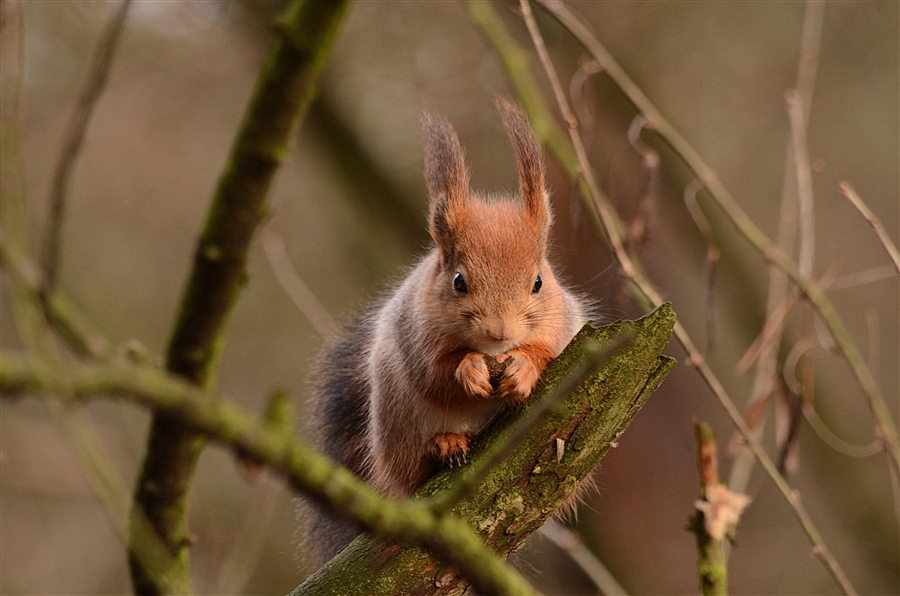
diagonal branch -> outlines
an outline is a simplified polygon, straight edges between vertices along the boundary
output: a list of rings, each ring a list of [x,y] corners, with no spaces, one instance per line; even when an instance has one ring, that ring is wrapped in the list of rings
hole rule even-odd
[[[594,342],[583,342],[582,348],[585,354],[585,360],[567,372],[565,376],[547,396],[532,404],[528,412],[504,438],[503,442],[495,442],[491,449],[469,467],[466,472],[445,491],[432,500],[432,506],[436,511],[443,512],[450,509],[484,481],[498,463],[510,457],[518,446],[533,429],[539,423],[564,399],[568,396],[603,365],[607,363],[611,356],[626,345],[631,338],[626,335],[617,338],[609,345],[602,347]]]
[[[214,373],[223,345],[227,320],[246,279],[246,261],[251,239],[266,213],[266,200],[275,172],[288,153],[296,130],[316,91],[318,79],[336,36],[337,30],[350,0],[293,1],[277,23],[279,35],[272,45],[212,201],[206,223],[199,240],[193,264],[167,354],[166,368],[205,390],[213,385]],[[160,412],[153,418],[146,456],[135,493],[135,508],[142,508],[173,555],[174,566],[164,574],[148,573],[133,556],[130,560],[132,578],[137,594],[184,593],[191,591],[188,558],[189,535],[185,521],[187,497],[196,463],[204,444],[204,437]]]
[[[900,251],[892,241],[883,224],[859,196],[848,182],[840,182],[839,189],[841,193],[859,212],[863,216],[873,229],[876,235],[888,254],[896,270],[900,273]]]
[[[676,317],[668,303],[637,321],[623,321],[598,329],[586,325],[558,358],[550,364],[524,410],[512,411],[492,424],[479,439],[470,455],[470,465],[440,472],[416,493],[413,502],[425,504],[430,512],[444,504],[459,482],[465,482],[471,468],[477,468],[523,427],[531,426],[516,450],[481,478],[477,490],[465,492],[450,508],[448,518],[462,518],[494,552],[505,558],[572,496],[579,485],[621,435],[649,397],[675,364],[673,359],[659,355],[669,342]],[[425,550],[362,535],[295,590],[291,596],[354,594],[463,594],[468,581]],[[578,370],[590,365],[591,353],[583,347],[588,339],[608,349],[624,336],[633,340],[610,357],[606,364],[567,394],[561,402],[532,426],[529,421],[533,412]],[[449,546],[462,549],[464,545],[455,543]]]

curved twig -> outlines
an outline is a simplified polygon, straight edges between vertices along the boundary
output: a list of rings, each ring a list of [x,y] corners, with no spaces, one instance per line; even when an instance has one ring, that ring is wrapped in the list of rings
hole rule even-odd
[[[300,276],[290,260],[283,237],[272,229],[266,229],[262,232],[261,242],[266,258],[271,269],[285,293],[321,337],[326,340],[333,338],[336,332],[337,326],[325,307],[316,297]]]
[[[540,535],[546,538],[565,551],[591,580],[603,596],[627,596],[627,592],[601,561],[596,556],[581,539],[579,535],[552,518],[541,528]]]

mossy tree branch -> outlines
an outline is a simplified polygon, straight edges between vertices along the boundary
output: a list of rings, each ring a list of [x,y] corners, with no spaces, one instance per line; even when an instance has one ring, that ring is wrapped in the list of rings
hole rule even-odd
[[[347,575],[338,585],[335,575],[351,571],[356,553],[356,569],[375,583],[365,588],[376,593],[407,593],[418,581],[424,591],[465,587],[467,577],[481,593],[521,594],[530,591],[526,583],[483,545],[505,555],[515,548],[565,500],[620,435],[675,362],[659,354],[669,341],[675,316],[667,305],[637,321],[620,322],[597,330],[588,325],[548,369],[531,403],[542,400],[589,358],[582,343],[587,337],[607,346],[625,334],[633,339],[629,345],[614,355],[561,403],[558,409],[534,426],[519,449],[485,476],[477,490],[470,492],[448,512],[439,511],[440,494],[467,470],[461,467],[439,474],[420,491],[416,500],[398,501],[383,498],[362,481],[291,434],[287,425],[264,421],[223,400],[211,400],[206,392],[174,375],[148,365],[101,362],[58,363],[5,351],[0,354],[0,393],[5,399],[37,392],[85,401],[111,395],[121,396],[178,421],[182,427],[223,444],[276,470],[293,486],[355,521],[371,533],[393,540],[383,544],[367,538],[359,540],[297,590],[339,593],[358,593],[352,584],[360,574]],[[492,426],[473,452],[474,462],[498,446],[527,414],[528,409],[512,412]],[[431,552],[452,565],[460,573],[448,576]],[[398,541],[425,545],[427,551],[418,547],[400,548]],[[374,550],[361,559],[366,545]],[[381,563],[370,557],[377,552]]]
[[[318,80],[350,0],[300,0],[291,3],[277,24],[279,35],[272,45],[216,191],[198,246],[167,355],[166,368],[207,391],[212,387],[215,369],[223,344],[227,320],[246,278],[246,260],[251,238],[265,216],[266,200],[275,172],[287,154],[297,128],[316,90]],[[135,491],[135,510],[142,509],[173,556],[173,567],[161,574],[147,571],[133,555],[135,544],[130,544],[130,562],[135,592],[142,594],[191,592],[188,559],[189,534],[185,523],[187,496],[198,457],[204,445],[204,436],[158,410],[152,423],[144,465]]]
[[[632,342],[611,357],[599,371],[591,375],[545,417],[533,427],[515,451],[483,477],[477,489],[466,493],[450,510],[450,516],[462,519],[494,551],[504,558],[547,520],[571,495],[619,437],[674,364],[674,359],[659,355],[668,343],[676,319],[668,303],[638,321],[624,321],[599,329],[587,325],[557,360],[551,363],[524,410],[510,412],[490,427],[477,443],[469,460],[475,465],[515,431],[522,418],[587,358],[583,342],[592,339],[606,346],[624,335],[631,335]],[[457,570],[444,564],[433,552],[445,553],[429,544],[429,550],[364,534],[292,592],[292,596],[330,594],[461,594],[469,583]],[[466,467],[442,471],[417,492],[413,502],[440,507],[445,500],[441,497],[467,474]],[[447,543],[454,549],[463,547],[459,543]]]

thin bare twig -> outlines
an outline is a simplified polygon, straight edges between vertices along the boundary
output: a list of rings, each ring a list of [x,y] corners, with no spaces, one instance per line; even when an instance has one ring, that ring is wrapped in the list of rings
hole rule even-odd
[[[746,444],[787,501],[813,546],[813,551],[845,593],[855,592],[846,575],[830,551],[799,498],[798,492],[792,490],[745,423],[737,407],[711,369],[706,363],[682,325],[676,322],[674,334],[689,356],[689,363],[696,368],[746,440]],[[554,66],[551,61],[527,0],[520,0],[521,11],[538,55],[548,77],[576,150],[582,174],[587,178],[592,193],[597,189],[579,137],[577,122],[568,106]],[[599,200],[599,191],[594,196],[605,232],[623,271],[630,271],[632,284],[643,297],[656,305],[661,297],[646,278],[636,269],[629,256],[621,247],[621,241],[609,210]],[[537,0],[555,15],[568,14],[567,18],[560,17],[566,27],[580,38],[583,43],[597,50],[599,43],[560,1]],[[656,116],[660,115],[637,87],[612,60],[611,56],[603,50],[594,54],[609,73],[609,66],[613,66]],[[694,170],[707,186],[711,183],[721,187],[717,177],[704,165],[702,172]]]
[[[582,134],[585,144],[589,148],[592,144],[593,134],[595,131],[594,122],[595,118],[593,113],[586,98],[585,85],[589,79],[602,71],[602,69],[596,61],[586,60],[573,75],[569,84],[569,94],[572,99],[575,109],[578,113],[579,121],[582,126]]]
[[[606,202],[598,198],[601,194],[587,156],[585,148],[578,129],[578,121],[570,109],[560,82],[554,71],[552,86],[553,91],[567,126],[570,140],[575,150],[579,166],[579,173],[586,183],[594,200],[595,207],[602,221],[611,221],[610,207]],[[624,243],[616,230],[611,231],[605,225],[603,231],[621,268],[621,274],[625,279],[630,280],[635,276],[635,270],[632,261],[625,248]],[[533,40],[542,39],[533,18],[530,7],[526,1],[522,1],[520,5]],[[538,51],[539,59],[546,71],[554,69],[544,45]],[[661,297],[657,295],[651,300],[657,305],[662,303]]]
[[[654,214],[658,207],[660,191],[661,165],[659,154],[641,139],[641,134],[646,122],[639,113],[633,120],[629,128],[627,136],[632,148],[641,155],[644,177],[644,187],[638,200],[636,212],[626,234],[625,243],[626,247],[633,251],[646,243],[652,232],[654,224]]]
[[[806,120],[802,99],[797,91],[791,89],[785,96],[789,117],[797,183],[799,212],[799,221],[800,243],[798,260],[800,275],[807,277],[811,276],[813,271],[815,242],[814,226],[815,220],[811,169],[807,146]]]
[[[606,596],[626,596],[627,592],[610,572],[602,562],[585,544],[576,532],[564,526],[554,519],[550,519],[540,530],[540,535],[546,538],[565,551],[590,579],[601,593]]]
[[[716,313],[715,290],[717,267],[720,256],[709,222],[699,205],[696,196],[702,188],[702,184],[698,179],[694,179],[685,188],[683,195],[685,204],[694,222],[707,244],[707,252],[704,276],[705,296],[707,354],[715,348],[716,332]]]
[[[871,226],[890,257],[896,270],[900,273],[900,251],[892,241],[889,235],[880,220],[867,206],[848,182],[844,181],[839,183],[839,188],[843,196],[855,207]]]
[[[284,496],[278,489],[277,478],[267,470],[263,470],[258,480],[250,503],[246,510],[242,523],[228,553],[225,557],[221,572],[216,582],[214,593],[223,594],[233,594],[246,593],[248,582],[264,551],[264,541],[271,531],[273,521]]]
[[[738,362],[735,369],[738,374],[745,374],[754,363],[760,363],[757,370],[762,367],[761,363],[770,358],[774,359],[774,348],[781,336],[781,333],[792,310],[802,296],[800,290],[795,286],[781,302],[768,309],[768,314],[763,328]],[[818,283],[823,289],[827,290],[831,288],[836,277],[836,269],[831,268],[819,279]]]
[[[50,212],[47,232],[44,241],[42,256],[42,264],[44,271],[44,294],[55,286],[58,273],[61,234],[67,194],[73,169],[83,143],[90,118],[106,83],[116,48],[122,33],[132,0],[122,0],[106,27],[102,37],[94,53],[90,71],[84,82],[78,102],[73,112],[67,128],[59,160],[54,174],[50,197]]]
[[[825,3],[817,0],[809,0],[806,4],[800,46],[800,57],[798,63],[797,79],[794,88],[801,108],[803,126],[806,127],[808,123],[818,63],[819,52],[824,16]],[[798,177],[795,173],[795,161],[793,144],[790,136],[787,145],[778,232],[776,240],[778,246],[786,253],[792,252],[797,233],[798,207]],[[754,378],[750,401],[746,408],[748,412],[758,411],[761,402],[769,399],[776,372],[776,352],[770,349],[761,353]],[[775,266],[769,266],[769,284],[766,309],[767,317],[766,327],[770,326],[769,322],[774,316],[782,314],[781,307],[788,299],[788,279],[785,273]],[[748,484],[753,464],[752,459],[742,455],[735,460],[730,474],[729,485],[732,490],[742,492]],[[761,432],[765,418],[760,416],[755,431]],[[775,346],[781,333],[770,338],[770,348]],[[788,312],[784,310],[783,315],[787,316]]]
[[[282,236],[268,227],[262,232],[261,243],[267,260],[272,270],[284,291],[323,339],[329,339],[334,337],[337,328],[332,317],[299,275],[292,263],[286,249],[285,242]]]
[[[812,186],[812,174],[808,152],[806,126],[807,120],[802,99],[797,91],[791,89],[785,95],[790,124],[792,150],[797,181],[800,243],[798,253],[798,264],[800,276],[812,278],[815,260],[815,227],[814,200]],[[792,406],[789,410],[789,422],[784,433],[776,431],[776,442],[784,450],[779,467],[783,470],[794,470],[798,465],[796,443],[801,412],[799,407]],[[814,372],[812,359],[806,356],[806,351],[802,350],[797,364],[800,371],[799,387],[796,393],[802,403],[811,403],[814,393]],[[805,302],[802,310],[803,332],[804,339],[810,337],[814,332],[814,311],[809,303]]]
[[[754,340],[734,368],[738,374],[745,374],[754,363],[762,362],[774,353],[773,348],[780,337],[784,326],[790,313],[801,297],[800,291],[794,288],[783,301],[770,312],[761,331]]]
[[[829,289],[832,291],[856,287],[897,277],[898,273],[896,267],[892,265],[886,265],[878,267],[870,268],[865,270],[846,274],[838,277]]]
[[[806,130],[808,125],[819,58],[819,51],[824,18],[825,3],[819,0],[808,0],[805,7],[795,88],[787,94],[791,133],[787,145],[781,213],[779,223],[778,246],[787,253],[791,252],[795,236],[799,231],[801,244],[799,257],[801,273],[808,277],[812,275],[814,251],[814,215],[810,160],[808,155]],[[771,314],[773,307],[787,294],[787,280],[782,272],[775,267],[770,267],[770,287],[767,310]]]
[[[80,356],[101,357],[109,351],[108,341],[102,336],[96,333],[71,303],[57,291],[41,294],[43,287],[43,273],[36,264],[4,236],[0,238],[0,268],[6,270],[16,282],[22,291],[34,296],[41,303],[46,321],[73,352]]]
[[[135,555],[148,568],[162,570],[171,565],[171,556],[162,542],[156,535],[142,510],[132,510],[129,515],[130,494],[109,453],[99,436],[96,429],[85,411],[78,409],[68,409],[56,401],[47,399],[47,405],[79,461],[96,499],[112,525],[116,535],[124,546],[128,544],[130,532],[140,537]]]

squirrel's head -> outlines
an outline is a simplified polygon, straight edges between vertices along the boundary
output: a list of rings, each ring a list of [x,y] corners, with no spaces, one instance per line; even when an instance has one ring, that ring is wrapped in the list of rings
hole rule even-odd
[[[497,105],[515,154],[519,177],[518,193],[485,198],[471,192],[464,154],[454,129],[444,118],[425,115],[423,121],[425,144],[425,175],[430,196],[429,232],[437,245],[439,254],[438,278],[429,280],[435,309],[444,309],[443,318],[448,320],[448,333],[467,342],[469,347],[488,354],[499,354],[524,343],[544,325],[552,325],[553,312],[559,311],[560,290],[545,257],[552,218],[541,152],[521,108],[499,98]]]

